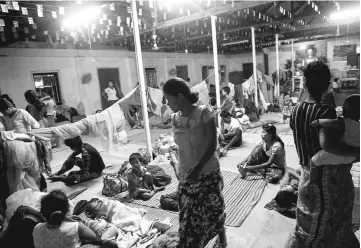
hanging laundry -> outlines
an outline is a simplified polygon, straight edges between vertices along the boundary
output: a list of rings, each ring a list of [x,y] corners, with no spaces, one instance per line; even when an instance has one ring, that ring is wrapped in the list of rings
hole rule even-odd
[[[244,82],[242,86],[243,86],[244,92],[246,92],[248,94],[252,94],[254,93],[255,85],[253,76],[252,75],[249,79]]]
[[[131,127],[133,127],[136,123],[136,112],[141,110],[141,106],[140,91],[139,87],[136,87],[136,88],[129,93],[128,93],[126,97],[124,97],[124,100],[119,103],[124,113],[126,119]]]
[[[40,129],[33,129],[31,133],[46,141],[50,141],[55,135],[64,139],[73,138],[77,136],[81,136],[83,134],[88,133],[93,136],[100,138],[102,147],[107,153],[118,145],[118,133],[124,130],[126,125],[126,116],[123,111],[122,105],[125,101],[126,105],[132,103],[139,104],[140,100],[136,93],[139,92],[138,87],[137,87],[116,103],[103,111],[94,115],[91,115],[77,122],[60,126]]]
[[[161,90],[149,87],[148,88],[148,107],[150,111],[159,116],[161,116],[161,112],[163,96],[163,91]]]
[[[193,92],[198,92],[199,96],[199,100],[197,104],[200,105],[208,105],[209,103],[209,93],[207,83],[204,81],[202,81],[202,82],[192,87],[191,90]]]
[[[229,82],[228,81],[228,86],[230,89],[230,94],[229,95],[233,97],[235,96],[235,85]]]
[[[244,99],[243,88],[242,84],[237,84],[239,85],[234,85],[235,97],[235,99],[236,103],[240,104],[242,107],[244,104]]]
[[[260,85],[258,86],[259,92],[259,96],[262,106],[263,104],[264,109],[267,109],[268,105],[266,101],[262,91]]]
[[[270,103],[273,103],[273,97],[274,83],[271,76],[267,75],[264,75],[265,82],[267,87],[267,94],[265,94],[266,101]]]

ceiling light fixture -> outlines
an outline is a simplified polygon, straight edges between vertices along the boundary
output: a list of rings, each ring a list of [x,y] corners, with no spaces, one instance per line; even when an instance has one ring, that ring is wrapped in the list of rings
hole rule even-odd
[[[74,13],[72,16],[67,19],[66,18],[63,22],[63,26],[66,28],[73,28],[81,26],[88,25],[89,21],[90,21],[98,17],[101,11],[101,7],[92,7],[90,8],[85,10],[78,13]]]
[[[360,17],[360,8],[356,8],[358,9],[349,10],[335,13],[330,15],[330,19],[333,21],[341,20],[346,19],[352,18],[355,17]]]

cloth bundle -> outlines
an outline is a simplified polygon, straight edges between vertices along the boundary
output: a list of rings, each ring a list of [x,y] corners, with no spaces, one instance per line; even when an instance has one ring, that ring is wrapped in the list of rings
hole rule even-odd
[[[158,155],[164,155],[170,152],[171,147],[175,145],[174,138],[173,134],[170,132],[166,132],[165,134],[159,135],[157,139],[156,140],[156,144],[153,150]]]
[[[207,83],[204,81],[202,81],[202,82],[192,87],[191,90],[193,92],[198,92],[199,100],[197,104],[200,105],[208,105],[209,103],[209,93]]]

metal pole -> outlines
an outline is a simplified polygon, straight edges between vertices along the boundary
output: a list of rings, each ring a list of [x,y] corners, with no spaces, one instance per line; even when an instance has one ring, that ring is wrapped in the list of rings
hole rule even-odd
[[[292,92],[294,92],[295,88],[295,83],[294,78],[295,74],[294,61],[294,41],[292,38],[291,45],[292,54],[291,57],[292,55],[291,59],[291,63],[292,77]]]
[[[275,34],[276,50],[276,61],[277,77],[277,96],[280,96],[280,82],[279,61],[279,34]]]
[[[139,32],[139,28],[137,10],[136,0],[132,0],[132,16],[134,33],[135,47],[137,66],[138,70],[141,98],[143,114],[146,139],[147,149],[152,161],[152,149],[150,131],[148,114],[146,90],[144,73],[142,57],[140,38]]]
[[[257,70],[256,53],[255,36],[255,31],[254,27],[251,27],[252,39],[252,48],[253,66],[253,75],[255,83],[255,106],[258,107],[258,87],[257,74]]]
[[[216,27],[216,23],[217,17],[215,16],[211,16],[212,35],[213,52],[214,66],[215,81],[216,93],[216,104],[219,109],[221,105],[220,98],[220,91],[219,72],[218,58],[217,43]]]

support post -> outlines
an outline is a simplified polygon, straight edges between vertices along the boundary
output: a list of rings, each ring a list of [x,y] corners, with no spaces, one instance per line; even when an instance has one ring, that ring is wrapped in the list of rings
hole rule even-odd
[[[252,48],[253,66],[253,75],[255,83],[255,106],[258,107],[258,89],[257,72],[257,68],[256,53],[255,36],[255,28],[253,27],[251,27],[252,43]]]
[[[145,81],[143,64],[142,57],[140,38],[139,31],[139,25],[138,20],[136,0],[132,0],[132,14],[133,26],[135,45],[136,58],[138,71],[138,76],[139,80],[141,97],[142,107],[144,122],[145,133],[146,137],[147,150],[149,153],[152,161],[152,149],[150,131],[149,120],[148,116],[147,101]]]
[[[294,92],[295,88],[295,80],[294,82],[295,78],[294,80],[295,75],[294,60],[295,60],[294,51],[294,41],[292,38],[291,45],[291,53],[292,51],[291,63],[292,79],[292,92]]]
[[[213,50],[214,70],[215,79],[216,95],[216,102],[217,108],[220,108],[221,104],[220,99],[220,87],[219,74],[218,55],[217,43],[216,24],[217,16],[211,16],[212,37]]]
[[[276,62],[277,78],[277,87],[276,89],[278,98],[280,95],[280,73],[279,69],[280,71],[279,64],[279,34],[275,34],[276,51]]]

